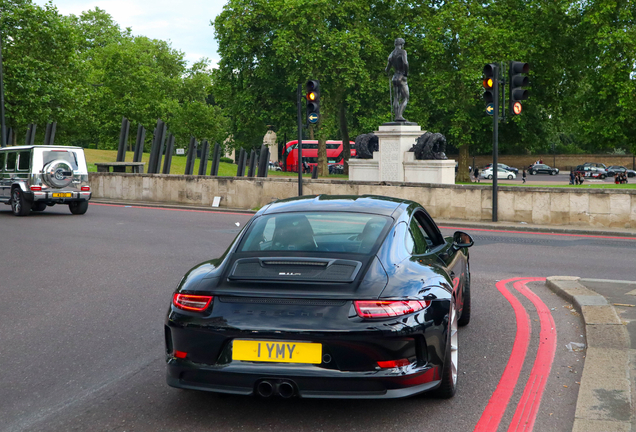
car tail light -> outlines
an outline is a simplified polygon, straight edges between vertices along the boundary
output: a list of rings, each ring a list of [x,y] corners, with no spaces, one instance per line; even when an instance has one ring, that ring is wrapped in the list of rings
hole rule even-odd
[[[173,297],[173,304],[177,307],[181,309],[191,311],[195,311],[199,312],[204,310],[208,307],[212,300],[214,296],[192,295],[175,293]]]
[[[396,301],[356,301],[354,302],[357,313],[361,317],[371,319],[393,317],[401,316],[422,310],[426,308],[430,305],[430,301],[414,301],[398,300]]]
[[[175,351],[174,354],[175,357],[181,359],[182,359],[186,358],[187,354],[186,352],[180,351]]]
[[[42,189],[42,187],[40,186],[32,186],[30,187],[31,191],[41,191]]]
[[[377,363],[380,368],[391,368],[407,366],[411,363],[408,359],[404,358],[404,359],[395,360],[383,361],[378,361]]]
[[[82,186],[81,189],[81,191],[90,191],[90,186]]]

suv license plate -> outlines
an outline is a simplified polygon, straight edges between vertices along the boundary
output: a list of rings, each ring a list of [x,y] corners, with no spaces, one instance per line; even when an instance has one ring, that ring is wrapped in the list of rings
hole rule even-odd
[[[72,197],[72,193],[52,193],[52,197],[55,198],[70,198]]]
[[[322,361],[322,345],[318,343],[307,343],[276,341],[233,340],[232,360],[267,362],[297,363],[320,364]]]

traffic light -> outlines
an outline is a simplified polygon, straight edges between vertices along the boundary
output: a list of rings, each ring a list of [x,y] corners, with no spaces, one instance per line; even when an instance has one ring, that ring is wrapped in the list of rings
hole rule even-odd
[[[483,72],[484,74],[483,84],[485,91],[483,96],[486,102],[490,103],[494,102],[494,86],[495,78],[496,64],[488,64],[484,66]]]
[[[520,101],[528,99],[528,91],[522,87],[529,86],[529,80],[526,75],[529,71],[529,64],[527,63],[515,61],[511,61],[509,73],[510,79],[510,103],[509,101],[511,115],[519,115],[523,109]]]
[[[306,84],[307,117],[307,122],[310,124],[315,124],[319,121],[320,107],[320,97],[319,80],[308,80]]]
[[[497,68],[497,64],[485,64],[483,71],[484,75],[483,84],[485,91],[483,95],[484,99],[487,104],[486,109],[486,113],[493,116],[495,108],[495,88]]]

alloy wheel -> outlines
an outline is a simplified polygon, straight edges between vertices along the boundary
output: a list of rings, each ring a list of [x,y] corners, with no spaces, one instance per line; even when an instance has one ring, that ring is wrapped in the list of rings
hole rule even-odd
[[[14,189],[13,193],[12,194],[12,208],[14,213],[20,213],[21,209],[20,195],[18,189]]]
[[[453,384],[456,385],[457,381],[458,373],[458,321],[457,312],[454,304],[452,304],[450,314],[451,324],[450,328],[451,348],[450,356],[451,364],[451,368]]]

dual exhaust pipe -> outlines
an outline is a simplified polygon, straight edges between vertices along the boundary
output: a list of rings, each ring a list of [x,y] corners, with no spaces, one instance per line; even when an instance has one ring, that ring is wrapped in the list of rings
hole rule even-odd
[[[269,380],[261,380],[256,386],[256,392],[260,397],[267,398],[274,396],[279,396],[285,399],[293,397],[296,393],[296,388],[293,382],[288,380],[271,381]]]

